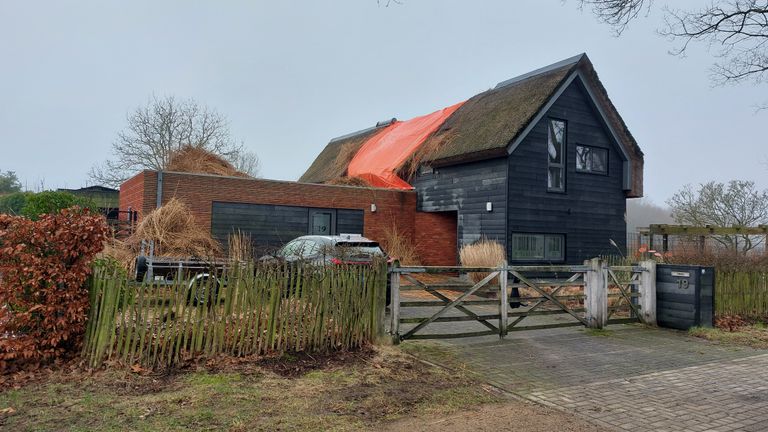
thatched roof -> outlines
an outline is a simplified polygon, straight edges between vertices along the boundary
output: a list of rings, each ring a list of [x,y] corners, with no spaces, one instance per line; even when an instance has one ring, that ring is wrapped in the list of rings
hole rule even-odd
[[[591,63],[584,53],[546,67],[500,83],[494,88],[474,96],[468,100],[457,110],[420,146],[411,159],[400,168],[400,172],[408,171],[403,178],[408,178],[424,161],[436,165],[447,165],[500,156],[504,155],[510,144],[525,134],[526,130],[569,79],[576,73],[594,92],[594,99],[620,143],[629,155],[632,166],[632,187],[628,196],[642,196],[642,182],[643,154],[610,100]],[[346,166],[365,141],[380,130],[373,128],[357,135],[331,141],[299,181],[324,182],[346,174]]]
[[[300,178],[298,182],[319,183],[329,182],[328,181],[346,176],[347,166],[362,145],[371,137],[382,130],[382,129],[390,123],[380,123],[371,128],[333,139],[316,158],[312,164]]]
[[[567,65],[523,80],[486,91],[469,99],[450,117],[443,124],[424,144],[422,148],[428,152],[421,161],[448,161],[460,158],[481,158],[485,155],[502,155],[510,141],[525,127],[552,95],[571,70],[574,64]]]

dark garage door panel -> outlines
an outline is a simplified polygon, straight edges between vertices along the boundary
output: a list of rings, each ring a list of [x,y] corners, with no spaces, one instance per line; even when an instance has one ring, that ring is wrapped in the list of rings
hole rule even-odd
[[[306,207],[274,205],[214,202],[212,206],[211,225],[212,235],[225,246],[229,234],[239,231],[251,236],[252,241],[257,248],[257,253],[263,253],[268,249],[281,246],[291,239],[308,234],[310,213],[313,210],[329,210],[335,212],[336,227],[334,233],[353,233],[362,234],[364,227],[364,211],[354,209],[319,209]]]
[[[338,209],[336,218],[337,224],[337,234],[363,234],[364,222],[364,214],[363,210],[347,209]]]
[[[212,235],[223,244],[226,244],[228,235],[238,230],[249,235],[255,245],[262,247],[277,247],[298,236],[306,235],[308,231],[308,208],[302,207],[253,204],[224,203],[214,202],[212,209]]]

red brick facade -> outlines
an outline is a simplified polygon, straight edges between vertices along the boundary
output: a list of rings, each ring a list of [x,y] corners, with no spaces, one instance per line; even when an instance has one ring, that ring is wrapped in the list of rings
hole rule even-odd
[[[416,212],[416,193],[412,191],[315,184],[182,173],[164,172],[162,176],[162,200],[163,204],[175,196],[187,204],[199,224],[210,230],[212,205],[214,201],[221,202],[284,205],[324,208],[359,209],[364,211],[364,236],[379,241],[383,240],[385,230],[395,225],[404,236],[414,241],[425,264],[436,265],[456,265],[456,215]],[[154,171],[143,171],[120,186],[120,209],[126,210],[130,207],[144,215],[156,207],[158,184],[158,173]],[[377,211],[371,212],[371,204],[375,204]]]
[[[432,265],[437,265],[452,266],[458,264],[457,249],[457,212],[415,212],[415,242],[420,258],[425,264]]]

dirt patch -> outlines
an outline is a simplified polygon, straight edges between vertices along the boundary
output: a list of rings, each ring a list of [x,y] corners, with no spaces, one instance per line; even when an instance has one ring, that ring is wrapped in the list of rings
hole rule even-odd
[[[503,404],[495,404],[458,412],[452,415],[441,417],[404,419],[393,423],[381,430],[387,432],[409,432],[417,430],[423,432],[480,431],[512,431],[541,432],[559,431],[570,432],[593,431],[598,432],[607,430],[590,423],[574,415],[528,403],[515,401]]]
[[[295,353],[286,353],[280,356],[264,358],[257,362],[258,366],[274,373],[282,377],[286,377],[293,378],[302,376],[311,371],[336,369],[356,365],[366,362],[370,362],[377,352],[368,346],[361,349],[353,351],[343,351],[327,353],[317,353],[313,354],[301,352]]]

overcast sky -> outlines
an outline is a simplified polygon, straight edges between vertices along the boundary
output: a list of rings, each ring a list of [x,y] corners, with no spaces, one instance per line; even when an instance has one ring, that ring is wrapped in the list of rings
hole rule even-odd
[[[264,178],[297,180],[330,138],[373,125],[376,121],[395,116],[403,120],[461,101],[506,79],[585,51],[589,55],[612,99],[646,155],[645,192],[650,199],[660,204],[684,184],[710,180],[751,179],[768,188],[768,111],[755,112],[755,106],[768,101],[768,86],[712,87],[708,70],[713,58],[701,47],[694,47],[684,59],[667,54],[674,45],[654,32],[662,22],[659,12],[637,22],[619,39],[587,12],[579,12],[576,1],[544,0],[403,0],[403,4],[380,8],[374,0],[278,1],[107,1],[49,2],[0,0],[0,170],[15,170],[29,188],[81,187],[87,183],[88,168],[108,157],[112,141],[125,124],[126,113],[154,94],[196,98],[228,117],[233,135],[259,154]],[[675,1],[675,5],[703,4],[693,1]]]

